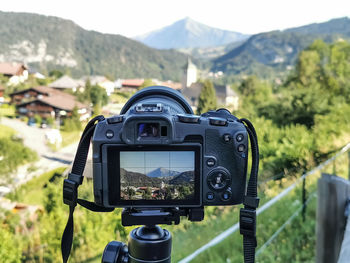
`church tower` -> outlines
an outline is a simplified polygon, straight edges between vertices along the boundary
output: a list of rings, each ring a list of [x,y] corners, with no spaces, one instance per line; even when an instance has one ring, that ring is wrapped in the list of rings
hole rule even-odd
[[[182,83],[182,88],[184,89],[190,87],[193,82],[194,84],[197,80],[197,68],[192,62],[190,58],[188,56],[188,60],[187,63],[184,67],[183,70],[184,68]]]

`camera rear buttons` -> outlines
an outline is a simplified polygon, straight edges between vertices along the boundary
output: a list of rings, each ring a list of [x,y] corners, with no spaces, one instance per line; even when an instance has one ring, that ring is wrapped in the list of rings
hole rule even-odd
[[[238,144],[237,151],[240,152],[244,152],[245,150],[245,145],[241,144],[239,146]]]
[[[213,158],[208,158],[210,159],[207,159],[206,163],[208,167],[211,167],[215,166],[216,162],[217,161]]]
[[[226,201],[230,199],[232,194],[230,191],[224,191],[226,192],[222,193],[221,197],[223,201]]]
[[[210,192],[208,192],[206,196],[207,200],[211,201],[214,200],[215,196],[214,193]]]
[[[209,186],[214,190],[219,190],[223,189],[230,184],[230,176],[225,171],[221,170],[216,170],[212,172],[211,172],[207,179],[208,183]]]
[[[105,134],[108,139],[109,139],[113,138],[114,134],[115,133],[111,130],[107,130]]]
[[[242,142],[244,138],[244,135],[240,133],[236,135],[236,138],[237,142]]]
[[[223,140],[226,142],[230,142],[231,138],[231,135],[229,134],[224,134],[223,136]]]

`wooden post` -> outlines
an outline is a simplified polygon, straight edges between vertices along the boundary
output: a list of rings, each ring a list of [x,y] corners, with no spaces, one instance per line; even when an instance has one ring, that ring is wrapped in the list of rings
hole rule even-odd
[[[346,201],[350,195],[350,182],[342,178],[332,175],[326,174],[322,174],[322,176],[318,181],[318,196],[317,219],[316,234],[317,238],[316,243],[316,263],[336,263],[338,259],[343,239],[344,232],[346,224],[346,220],[344,213]]]
[[[348,180],[350,180],[350,151],[348,151]]]
[[[307,206],[306,201],[306,177],[303,178],[302,189],[302,205],[303,203],[302,212],[302,217],[304,223],[305,221],[306,207]]]

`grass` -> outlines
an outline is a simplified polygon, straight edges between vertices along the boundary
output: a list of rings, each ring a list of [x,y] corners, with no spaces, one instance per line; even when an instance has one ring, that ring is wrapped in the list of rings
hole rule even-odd
[[[43,193],[44,195],[43,189],[49,181],[53,179],[55,176],[59,176],[65,171],[66,167],[61,167],[48,172],[34,178],[25,184],[17,188],[14,192],[7,195],[6,197],[13,201],[15,201],[27,204],[36,205],[42,205],[44,198]]]
[[[0,124],[0,138],[10,138],[17,133],[16,132],[14,129],[13,129],[7,126],[3,125]]]
[[[13,117],[17,116],[16,115],[16,111],[15,106],[11,105],[4,104],[0,106],[0,116]]]

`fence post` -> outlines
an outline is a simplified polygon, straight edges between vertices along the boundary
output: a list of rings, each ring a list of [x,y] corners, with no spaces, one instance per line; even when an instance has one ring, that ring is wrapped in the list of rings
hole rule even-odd
[[[350,180],[350,151],[348,151],[348,180]]]
[[[350,195],[350,181],[341,178],[334,175],[322,174],[322,177],[318,181],[318,200],[317,215],[316,238],[317,236],[316,245],[316,263],[336,263],[338,259],[343,239],[346,222],[344,212],[346,201]]]
[[[305,221],[305,215],[307,206],[306,203],[306,177],[303,178],[302,189],[302,217],[304,223]]]

